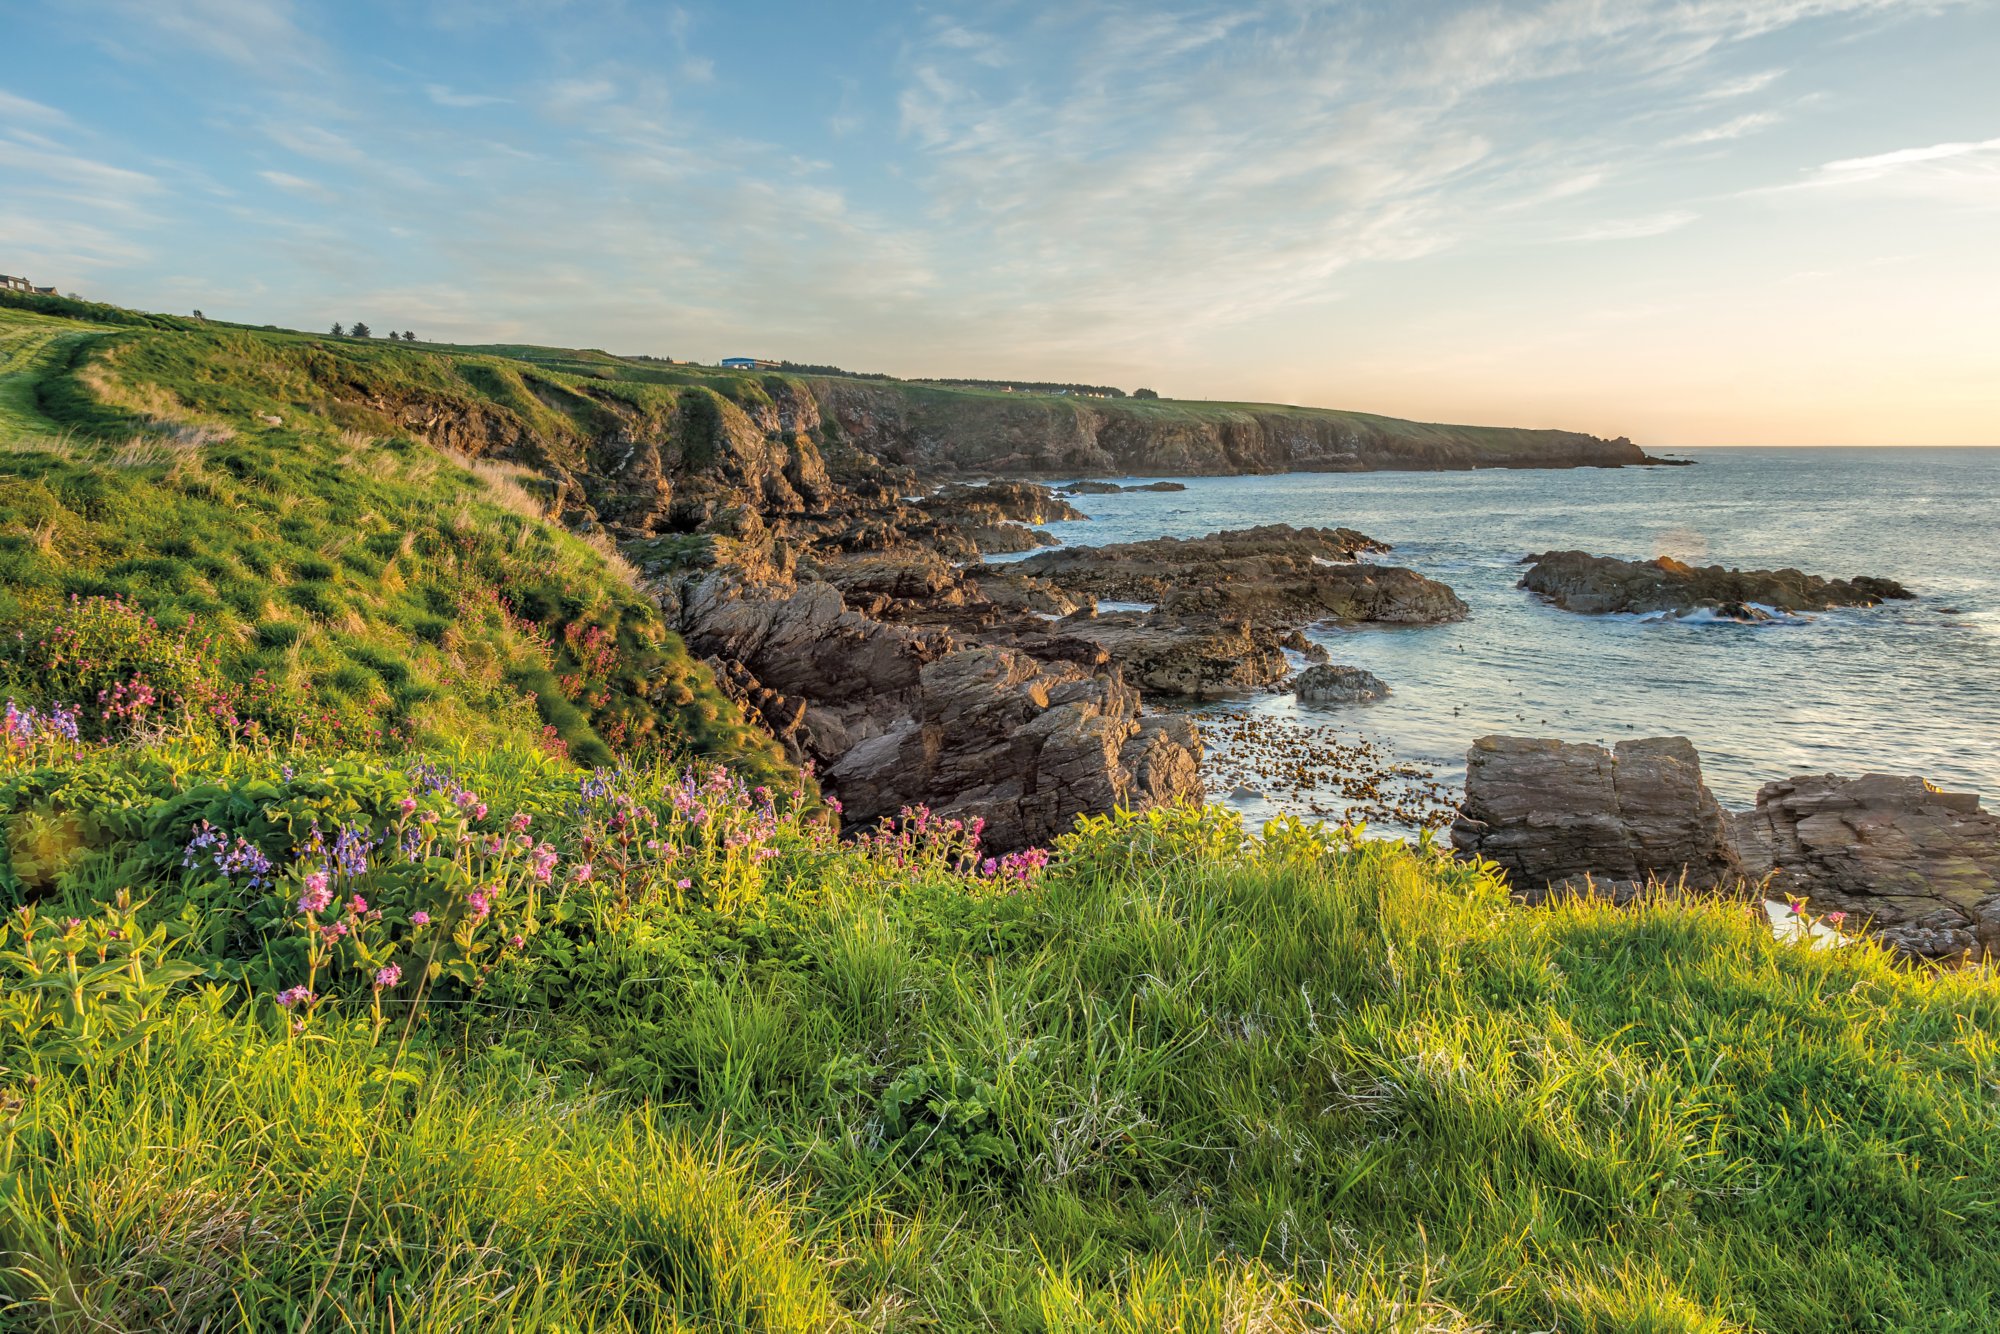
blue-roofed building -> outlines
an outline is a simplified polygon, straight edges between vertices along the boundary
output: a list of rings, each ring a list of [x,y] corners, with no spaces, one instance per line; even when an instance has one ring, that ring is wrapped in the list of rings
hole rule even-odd
[[[728,357],[721,360],[720,366],[726,369],[749,370],[768,369],[773,370],[781,368],[781,362],[749,357]]]

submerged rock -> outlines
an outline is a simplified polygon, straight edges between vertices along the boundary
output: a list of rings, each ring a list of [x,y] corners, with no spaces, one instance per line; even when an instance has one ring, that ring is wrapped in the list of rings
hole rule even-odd
[[[1811,912],[1842,911],[1850,915],[1849,929],[1866,924],[1882,940],[1910,954],[1930,958],[2000,954],[2000,816],[1982,809],[1977,794],[1942,791],[1919,777],[1871,774],[1853,778],[1830,775],[1795,777],[1764,785],[1753,810],[1731,818],[1732,832],[1747,872],[1771,877],[1772,893],[1808,899]]]
[[[1299,674],[1291,684],[1300,702],[1318,705],[1344,705],[1365,702],[1385,697],[1390,693],[1388,685],[1370,672],[1353,666],[1323,664],[1310,667]]]
[[[1667,557],[1638,562],[1563,550],[1524,558],[1530,567],[1518,584],[1566,610],[1587,614],[1669,612],[1680,616],[1704,609],[1728,619],[1751,621],[1770,618],[1764,607],[1780,612],[1820,610],[1845,606],[1873,606],[1885,600],[1914,598],[1914,594],[1894,580],[1862,576],[1847,580],[1819,578],[1794,569],[1744,571],[1717,566],[1697,567]]]
[[[1123,485],[1106,481],[1084,480],[1060,488],[1063,494],[1080,495],[1096,495],[1141,492],[1179,492],[1187,489],[1184,483],[1161,481],[1143,484]]]
[[[1724,812],[1702,781],[1699,757],[1686,737],[1671,737],[1626,741],[1611,749],[1544,738],[1487,735],[1468,750],[1465,797],[1451,832],[1459,853],[1488,859],[1502,867],[1515,891],[1531,902],[1589,882],[1623,900],[1651,881],[1701,890],[1730,888],[1742,881],[1742,867],[1728,840]]]

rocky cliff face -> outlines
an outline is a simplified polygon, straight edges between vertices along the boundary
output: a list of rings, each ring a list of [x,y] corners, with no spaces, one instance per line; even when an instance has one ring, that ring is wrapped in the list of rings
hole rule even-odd
[[[1652,461],[1632,442],[1567,431],[1436,425],[1334,411],[1276,406],[1082,399],[966,392],[860,380],[815,377],[805,382],[823,415],[859,448],[885,461],[935,473],[955,471],[999,475],[1212,474],[1506,467],[1628,466]]]

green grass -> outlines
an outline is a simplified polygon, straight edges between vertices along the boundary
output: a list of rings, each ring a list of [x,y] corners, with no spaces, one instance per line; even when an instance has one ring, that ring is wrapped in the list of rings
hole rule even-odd
[[[0,302],[0,630],[14,647],[0,654],[0,687],[24,699],[92,703],[100,691],[141,678],[186,702],[204,679],[237,684],[225,707],[271,736],[344,746],[535,735],[546,729],[586,764],[647,750],[731,757],[775,775],[777,753],[694,662],[609,545],[597,549],[543,518],[539,477],[515,465],[473,461],[414,440],[401,422],[406,411],[456,419],[467,447],[495,438],[523,443],[548,462],[581,461],[606,411],[514,363],[223,327],[135,328],[25,312]],[[55,671],[38,644],[80,632],[96,650],[93,667]],[[163,634],[116,614],[119,607],[144,612]],[[630,412],[671,411],[672,403],[627,404]]]
[[[0,1204],[12,1317],[21,1328],[371,1328],[1075,1330],[1987,1330],[2000,1320],[2000,1103],[1994,1098],[2000,989],[1989,972],[1912,971],[1869,945],[1831,952],[1778,941],[1741,905],[1514,908],[1486,873],[1415,851],[1294,827],[1247,844],[1224,813],[1209,810],[1091,823],[1027,882],[953,871],[949,839],[840,848],[789,815],[762,835],[756,891],[673,899],[648,888],[688,866],[707,888],[728,852],[691,853],[675,867],[581,894],[471,992],[440,981],[403,1042],[401,1008],[377,1036],[364,987],[291,1034],[268,979],[222,966],[254,945],[182,951],[236,981],[159,1000],[142,1049],[86,1060],[82,1042],[0,1037],[8,1189]],[[48,794],[73,789],[92,846],[38,881],[45,912],[88,912],[118,863],[149,886],[170,926],[214,893],[148,847],[174,849],[195,809],[168,794],[222,771],[276,786],[264,805],[393,811],[395,775],[278,779],[275,758],[110,750],[21,775],[0,793],[15,848],[46,827]],[[467,750],[450,761],[501,813],[520,803],[570,863],[604,835],[560,795],[566,778]],[[625,788],[637,806],[669,811],[673,778],[637,776]],[[401,884],[386,869],[354,884],[397,918]]]

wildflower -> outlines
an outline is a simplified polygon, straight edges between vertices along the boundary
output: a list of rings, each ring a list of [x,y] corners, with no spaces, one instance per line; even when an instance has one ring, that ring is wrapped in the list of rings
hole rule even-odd
[[[525,939],[523,935],[517,933],[510,938],[510,943],[512,947],[517,949],[522,947],[525,943]]]
[[[366,915],[369,911],[369,906],[366,900],[360,894],[355,894],[347,905],[348,911],[357,916]]]
[[[691,889],[693,883],[691,878],[683,878],[677,880],[677,887],[683,890]]]
[[[342,826],[338,833],[333,850],[334,864],[341,873],[351,878],[365,874],[369,868],[369,854],[375,846],[375,842],[366,837],[366,829],[358,826]]]
[[[316,871],[306,876],[305,889],[298,902],[299,913],[310,916],[314,915],[330,906],[333,900],[328,874],[323,871]]]
[[[490,891],[483,887],[472,891],[467,896],[468,906],[472,909],[475,922],[482,921],[490,915],[492,901]]]
[[[517,812],[511,817],[510,824],[512,831],[518,834],[525,833],[531,822],[531,816],[525,812]]]
[[[529,869],[536,879],[545,883],[551,879],[558,855],[554,847],[545,841],[528,853]]]
[[[1825,915],[1825,920],[1837,928],[1846,920],[1846,913],[1843,911],[1834,911]]]
[[[398,803],[398,808],[401,814],[407,817],[415,812],[417,804],[414,798],[406,795]]]
[[[572,873],[574,880],[578,883],[588,882],[592,878],[593,868],[591,862],[585,861],[577,864]]]
[[[486,803],[478,802],[471,808],[470,817],[473,821],[485,820],[489,809]]]
[[[410,920],[413,926],[420,927],[429,925],[431,920],[430,915],[425,911],[419,910],[413,913]]]
[[[400,982],[402,975],[399,965],[392,963],[379,969],[375,974],[374,985],[378,990],[394,987]]]
[[[1788,900],[1788,906],[1791,913],[1796,916],[1803,913],[1806,905],[1804,900],[1794,898]]]
[[[280,1007],[287,1008],[302,1004],[310,1004],[318,998],[306,986],[298,985],[280,992],[275,998]]]

